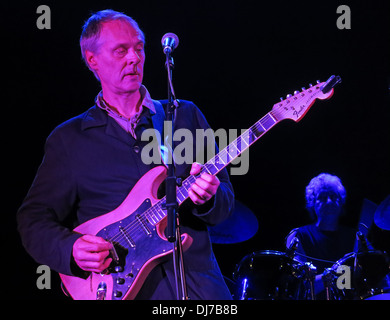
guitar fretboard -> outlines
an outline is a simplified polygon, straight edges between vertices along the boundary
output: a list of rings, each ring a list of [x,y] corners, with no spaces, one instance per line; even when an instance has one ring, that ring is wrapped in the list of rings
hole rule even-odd
[[[192,184],[194,183],[198,176],[205,172],[210,174],[215,175],[228,165],[244,151],[275,125],[278,121],[272,113],[272,110],[228,145],[221,151],[204,164],[199,174],[195,176],[191,175],[183,181],[181,186],[177,188],[177,200],[179,205],[189,197],[188,192]],[[163,208],[165,203],[165,196],[155,204],[155,205],[145,212],[146,217],[151,224],[156,224],[162,220],[167,214]]]

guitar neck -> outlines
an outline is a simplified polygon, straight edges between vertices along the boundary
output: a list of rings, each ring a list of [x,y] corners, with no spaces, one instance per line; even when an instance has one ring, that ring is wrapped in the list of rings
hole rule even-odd
[[[271,111],[258,121],[252,126],[228,145],[216,155],[204,164],[199,175],[203,173],[207,173],[213,175],[215,175],[228,165],[239,156],[255,142],[278,122]],[[190,187],[196,180],[197,176],[191,175],[183,181],[182,186],[177,189],[177,199],[180,205],[188,196],[188,191]]]
[[[270,111],[252,126],[228,145],[221,151],[204,164],[198,176],[191,175],[183,181],[181,186],[177,188],[177,200],[179,205],[189,197],[188,192],[191,186],[199,175],[203,173],[207,173],[213,175],[215,175],[228,165],[239,156],[255,142],[276,124],[279,122],[276,118],[274,114]],[[150,209],[148,216],[151,223],[155,224],[161,221],[166,216],[166,212],[163,208],[166,201],[165,196],[152,207]]]

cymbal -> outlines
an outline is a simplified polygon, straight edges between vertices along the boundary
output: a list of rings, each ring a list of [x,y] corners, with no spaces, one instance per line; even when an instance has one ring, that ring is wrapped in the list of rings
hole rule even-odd
[[[212,243],[219,244],[230,244],[242,242],[247,240],[253,237],[257,232],[259,227],[257,218],[253,212],[247,207],[241,203],[237,200],[235,200],[235,206],[234,210],[232,214],[228,219],[217,225],[212,227],[208,227],[211,240]]]
[[[381,202],[381,203],[377,208],[375,212],[374,219],[374,223],[380,228],[386,230],[390,230],[390,194],[385,200]]]

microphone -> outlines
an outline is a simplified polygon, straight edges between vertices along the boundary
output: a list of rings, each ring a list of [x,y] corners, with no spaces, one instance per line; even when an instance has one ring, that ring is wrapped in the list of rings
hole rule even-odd
[[[356,234],[356,235],[358,242],[358,252],[365,252],[369,251],[369,248],[366,237],[365,236],[362,232],[358,231]]]
[[[164,54],[168,54],[172,53],[174,49],[176,49],[179,43],[179,39],[177,35],[173,33],[166,33],[162,38],[161,42],[163,49]]]

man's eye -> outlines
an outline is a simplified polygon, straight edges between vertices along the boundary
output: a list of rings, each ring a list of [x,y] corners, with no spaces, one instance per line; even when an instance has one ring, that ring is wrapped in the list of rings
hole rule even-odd
[[[125,55],[126,54],[126,50],[124,48],[120,48],[115,50],[115,54],[120,55]]]

